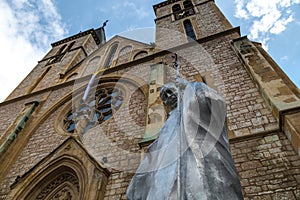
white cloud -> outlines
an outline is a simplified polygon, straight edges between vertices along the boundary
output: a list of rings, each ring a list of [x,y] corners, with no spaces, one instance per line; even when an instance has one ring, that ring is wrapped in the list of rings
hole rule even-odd
[[[256,0],[251,0],[247,1],[243,0],[235,0],[235,4],[236,8],[235,15],[237,18],[246,19],[253,22],[249,30],[249,38],[252,39],[257,40],[263,43],[267,49],[267,43],[271,34],[279,34],[283,32],[286,28],[289,23],[294,21],[293,12],[291,11],[291,7],[296,4],[300,4],[300,0],[270,0],[266,1]]]
[[[270,29],[270,33],[276,34],[280,34],[282,32],[286,29],[286,25],[294,20],[293,16],[288,16],[290,17],[286,19],[282,19],[275,22],[274,26]]]
[[[244,1],[242,0],[238,1],[234,1],[236,2],[236,11],[235,15],[237,18],[241,18],[248,19],[248,15],[246,10],[242,7],[244,7]]]
[[[255,20],[250,31],[250,37],[253,39],[260,39],[260,37],[262,34],[266,34],[270,29],[272,27],[273,27],[275,22],[281,17],[281,13],[280,12],[275,10],[275,11],[272,12],[265,15],[261,18],[259,20]]]
[[[0,3],[0,44],[1,63],[0,68],[1,72],[0,79],[0,103],[5,98],[30,71],[44,55],[46,51],[50,49],[50,43],[62,38],[67,33],[61,21],[61,17],[57,12],[52,0],[28,1],[30,0],[1,0]]]

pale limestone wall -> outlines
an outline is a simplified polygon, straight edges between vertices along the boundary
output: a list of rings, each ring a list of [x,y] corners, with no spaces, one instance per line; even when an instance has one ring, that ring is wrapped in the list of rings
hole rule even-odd
[[[167,49],[173,47],[186,43],[188,41],[185,35],[183,20],[190,19],[194,29],[197,39],[204,38],[211,35],[216,34],[221,32],[233,28],[230,24],[220,11],[216,6],[214,2],[210,1],[205,1],[205,3],[195,6],[196,15],[192,15],[175,21],[173,15],[169,15],[166,13],[170,12],[173,5],[182,1],[178,1],[161,7],[157,9],[156,22],[156,44],[159,48],[163,49]]]
[[[284,199],[289,200],[295,200],[300,198],[300,159],[291,146],[290,142],[282,132],[278,133],[272,133],[272,134],[242,141],[231,141],[231,150],[240,178],[243,189],[243,192],[245,200],[260,199],[267,199],[280,200]]]

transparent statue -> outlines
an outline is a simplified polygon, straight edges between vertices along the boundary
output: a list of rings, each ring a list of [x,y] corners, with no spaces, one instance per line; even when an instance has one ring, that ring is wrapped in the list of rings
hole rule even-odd
[[[127,190],[127,199],[156,200],[177,199],[208,200],[214,199],[237,200],[243,199],[240,182],[238,176],[229,148],[226,120],[226,104],[224,100],[217,92],[210,88],[205,83],[193,82],[189,83],[182,79],[175,84],[169,83],[163,86],[161,90],[160,96],[163,102],[170,112],[168,119],[160,131],[160,135],[149,147],[148,152],[136,172]]]

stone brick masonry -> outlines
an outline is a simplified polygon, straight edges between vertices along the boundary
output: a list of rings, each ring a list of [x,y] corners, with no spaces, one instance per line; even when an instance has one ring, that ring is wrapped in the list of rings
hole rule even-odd
[[[280,132],[281,133],[273,133],[269,135],[243,141],[231,141],[231,150],[240,178],[243,189],[245,200],[252,199],[273,199],[280,200],[284,199],[291,200],[295,200],[300,198],[300,159],[293,149],[289,141],[284,134]]]

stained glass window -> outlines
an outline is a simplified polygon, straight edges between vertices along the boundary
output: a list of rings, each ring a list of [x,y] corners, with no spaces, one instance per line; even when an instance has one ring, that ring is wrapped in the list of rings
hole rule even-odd
[[[82,102],[75,112],[70,111],[64,118],[64,128],[67,132],[72,133],[74,132],[76,126],[76,122],[83,119],[88,120],[85,127],[85,131],[86,131],[93,127],[106,121],[111,118],[116,111],[120,108],[123,102],[125,95],[124,91],[122,89],[115,87],[112,85],[107,87],[98,87],[95,92],[94,95],[90,95],[86,102]]]

